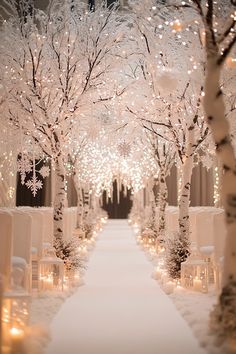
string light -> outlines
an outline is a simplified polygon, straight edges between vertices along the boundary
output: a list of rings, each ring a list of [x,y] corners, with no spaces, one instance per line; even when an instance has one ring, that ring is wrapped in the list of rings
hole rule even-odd
[[[213,195],[214,205],[215,207],[219,207],[220,205],[219,206],[220,200],[220,183],[219,168],[216,166],[214,169],[214,190]]]
[[[177,182],[178,186],[177,184],[178,194],[178,205],[179,203],[181,198],[182,188],[182,178],[183,172],[181,164],[179,167],[178,165],[178,180]]]

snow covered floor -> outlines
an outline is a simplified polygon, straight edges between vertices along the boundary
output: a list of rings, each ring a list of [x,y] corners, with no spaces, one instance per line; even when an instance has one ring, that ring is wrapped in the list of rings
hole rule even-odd
[[[153,268],[136,244],[134,235],[126,220],[110,220],[101,234],[97,242],[96,248],[91,256],[85,278],[85,285],[64,302],[51,324],[51,333],[52,339],[44,354],[187,354],[202,354],[206,353],[198,344],[187,324],[176,309],[170,298],[164,294],[155,281],[150,277]]]

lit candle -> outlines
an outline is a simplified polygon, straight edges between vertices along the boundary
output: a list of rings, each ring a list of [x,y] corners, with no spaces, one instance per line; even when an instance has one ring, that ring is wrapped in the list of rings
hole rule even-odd
[[[229,56],[226,60],[226,65],[230,68],[236,68],[236,58],[230,57]]]
[[[149,251],[150,255],[153,255],[151,256],[155,255],[156,251],[155,253],[155,248],[153,246],[149,248]]]
[[[169,277],[166,271],[162,271],[161,276],[161,280],[162,284],[165,284],[167,281]]]
[[[11,354],[12,353],[11,350],[10,346],[3,345],[1,349],[2,349],[2,350],[1,354]]]
[[[181,281],[179,280],[177,280],[175,289],[174,290],[175,293],[182,293],[183,291],[183,287],[181,285]]]
[[[13,328],[10,329],[11,343],[11,354],[24,354],[25,350],[24,349],[24,331],[21,329],[13,327]]]
[[[160,279],[162,274],[162,272],[160,268],[157,268],[156,271],[156,279]]]
[[[172,26],[173,31],[177,32],[182,31],[183,27],[180,21],[178,20],[175,21],[171,23],[171,28]]]
[[[173,293],[175,287],[175,283],[173,281],[169,281],[166,283],[165,284],[163,288],[166,294],[170,294]]]
[[[42,287],[43,290],[52,290],[53,288],[53,276],[50,274],[46,276],[43,276],[41,277]]]
[[[193,289],[196,291],[201,291],[202,289],[202,281],[197,277],[193,279]]]
[[[88,252],[87,253],[87,249],[84,245],[82,248],[81,246],[80,253],[80,254],[86,256]]]

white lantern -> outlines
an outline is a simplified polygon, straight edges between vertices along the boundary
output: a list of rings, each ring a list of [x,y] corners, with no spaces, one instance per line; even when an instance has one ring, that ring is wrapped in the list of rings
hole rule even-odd
[[[29,318],[29,303],[31,298],[29,294],[25,292],[20,292],[8,291],[10,292],[5,292],[3,296],[1,321],[2,327],[2,353],[19,354],[24,354],[25,350],[24,345]]]
[[[55,256],[49,256],[42,258],[39,262],[40,285],[40,290],[43,291],[63,291],[64,273],[64,261],[59,258]]]
[[[204,261],[198,254],[194,253],[190,255],[186,261],[181,263],[181,285],[186,288],[188,288],[195,291],[204,292],[208,292],[208,262]]]

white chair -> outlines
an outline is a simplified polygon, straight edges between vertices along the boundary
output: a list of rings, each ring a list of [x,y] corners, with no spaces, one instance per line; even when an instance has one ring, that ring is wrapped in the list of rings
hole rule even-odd
[[[198,248],[205,246],[213,245],[214,244],[213,237],[213,218],[214,214],[213,214],[212,210],[201,210],[196,216],[196,239]]]
[[[38,289],[39,287],[39,262],[40,260],[43,256],[43,234],[44,222],[43,213],[38,210],[38,208],[31,208],[26,210],[26,213],[32,217],[32,243],[31,247],[32,259],[32,289]]]
[[[50,243],[52,246],[53,242],[54,229],[53,226],[53,209],[51,208],[46,208],[42,207],[44,208],[40,208],[40,212],[42,212],[44,220],[43,225],[43,242],[46,243]]]
[[[217,292],[221,290],[222,282],[222,275],[224,258],[224,254],[226,235],[225,215],[223,210],[219,208],[219,213],[215,214],[214,217],[214,223],[213,227],[214,233],[214,243],[215,251],[213,260],[215,275],[215,280]]]
[[[44,223],[44,219],[43,215],[40,211],[36,210],[31,210],[26,213],[32,217],[32,246],[33,250],[32,255],[33,257],[38,259],[42,258],[43,254],[43,239]]]
[[[197,217],[200,212],[204,210],[202,207],[198,206],[196,207],[190,207],[189,210],[190,229],[190,239],[193,243],[197,244],[197,226],[198,228],[197,221]]]
[[[63,239],[66,241],[70,239],[71,238],[70,231],[70,212],[69,208],[67,208],[64,210],[63,221]]]
[[[215,260],[217,261],[222,257],[224,256],[224,252],[226,235],[225,215],[223,210],[219,209],[217,213],[214,214],[213,221],[213,233],[215,252]]]
[[[32,237],[32,217],[25,212],[15,209],[14,211],[12,208],[11,212],[13,216],[13,248],[12,255],[16,257],[12,259],[12,267],[18,267],[23,269],[25,273],[24,280],[24,287],[26,291],[31,291],[31,267],[32,257],[31,253]],[[24,269],[24,262],[19,262],[19,258],[23,259],[26,265]]]
[[[40,210],[39,208],[29,207],[21,207],[16,209],[25,212],[32,217],[32,250],[31,248],[33,258],[42,258],[43,252],[43,242],[44,220],[43,214]]]
[[[70,207],[72,208],[67,208],[64,210],[63,223],[63,236],[64,240],[70,240],[76,227],[76,221],[77,223],[76,216],[77,218],[76,208]]]
[[[5,210],[6,211],[0,210],[0,274],[2,274],[4,281],[4,288],[7,290],[11,289],[10,288],[11,274],[11,262],[12,250],[13,236],[12,232],[13,226],[13,219],[11,214]]]

